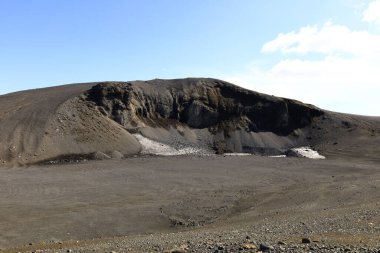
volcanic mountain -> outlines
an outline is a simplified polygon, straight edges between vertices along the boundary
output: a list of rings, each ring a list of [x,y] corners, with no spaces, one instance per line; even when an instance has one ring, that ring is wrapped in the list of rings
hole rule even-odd
[[[73,84],[18,92],[0,96],[0,164],[30,164],[67,158],[95,158],[102,154],[107,157],[121,157],[138,154],[143,150],[138,136],[176,148],[193,148],[208,153],[241,152],[268,155],[281,155],[293,147],[309,146],[328,156],[342,155],[367,157],[376,160],[380,153],[380,118],[344,114],[331,112],[294,100],[275,97],[244,89],[224,81],[204,78],[187,78],[187,79],[116,82],[108,82]]]

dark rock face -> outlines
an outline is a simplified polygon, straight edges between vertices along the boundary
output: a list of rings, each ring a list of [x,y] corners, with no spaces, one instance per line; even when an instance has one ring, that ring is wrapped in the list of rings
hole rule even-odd
[[[247,131],[261,132],[266,131],[281,135],[287,135],[295,129],[304,127],[311,123],[313,118],[322,115],[323,111],[313,106],[304,104],[297,101],[270,96],[247,90],[223,81],[212,79],[198,79],[161,80],[126,82],[113,82],[99,83],[88,91],[87,99],[96,103],[100,111],[127,128],[131,128],[146,125],[154,126],[158,124],[165,125],[175,122],[184,123],[193,128],[208,128],[212,131],[243,129]]]

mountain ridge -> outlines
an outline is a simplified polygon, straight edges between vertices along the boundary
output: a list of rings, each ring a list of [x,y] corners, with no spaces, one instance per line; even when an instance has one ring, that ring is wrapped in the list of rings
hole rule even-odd
[[[123,156],[139,154],[142,148],[133,134],[137,132],[150,139],[171,145],[190,146],[198,147],[219,153],[230,152],[246,152],[258,154],[273,155],[283,154],[287,149],[303,145],[313,146],[328,154],[330,149],[339,147],[338,141],[342,135],[347,140],[349,135],[362,139],[366,136],[377,138],[379,130],[379,118],[341,114],[325,111],[314,106],[290,99],[276,97],[245,89],[224,81],[210,78],[187,78],[182,79],[118,82],[98,82],[66,85],[19,92],[0,96],[0,126],[3,130],[0,134],[0,162],[7,164],[28,164],[64,156],[87,155],[100,152],[110,155],[120,152]]]

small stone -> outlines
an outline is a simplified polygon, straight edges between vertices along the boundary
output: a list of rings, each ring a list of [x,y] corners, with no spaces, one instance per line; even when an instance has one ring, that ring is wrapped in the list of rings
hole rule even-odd
[[[182,246],[173,249],[168,252],[172,253],[186,253],[188,249],[187,245],[180,245]]]
[[[263,251],[267,251],[274,250],[274,248],[272,246],[264,244],[260,244],[259,250]]]
[[[169,252],[172,253],[186,253],[186,251],[185,250],[177,249],[176,250]]]
[[[112,151],[109,155],[111,158],[116,159],[120,159],[124,158],[124,155],[120,152],[116,150]]]
[[[278,241],[278,245],[288,245],[286,243],[282,241]]]
[[[95,151],[92,155],[91,153],[91,159],[96,160],[102,160],[111,159],[111,157],[102,152],[98,151],[96,153]]]
[[[253,244],[249,243],[245,243],[247,244],[243,244],[242,243],[241,248],[246,249],[257,249],[257,246]]]

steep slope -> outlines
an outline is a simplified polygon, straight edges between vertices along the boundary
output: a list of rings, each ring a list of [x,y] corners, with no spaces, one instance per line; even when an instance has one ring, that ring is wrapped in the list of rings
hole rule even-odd
[[[150,138],[170,144],[172,135],[177,135],[176,140],[185,145],[192,143],[202,146],[211,146],[219,152],[255,152],[277,154],[290,147],[305,143],[305,138],[294,132],[311,124],[313,118],[322,115],[323,111],[313,106],[303,104],[297,101],[270,96],[247,90],[219,80],[209,79],[189,79],[175,80],[155,80],[144,82],[139,81],[123,83],[112,82],[99,84],[91,88],[87,93],[87,100],[95,102],[102,113],[120,124],[130,131],[139,131]]]
[[[94,153],[99,152],[118,157],[125,155],[137,154],[143,149],[133,134],[138,133],[150,139],[173,147],[198,148],[207,152],[246,152],[273,155],[283,154],[288,148],[310,145],[329,155],[351,154],[369,147],[366,152],[371,157],[378,156],[380,120],[376,118],[333,113],[293,100],[275,97],[247,90],[220,80],[195,78],[188,79],[90,83],[69,85],[21,92],[0,96],[0,162],[5,163],[25,164],[71,156],[91,157]]]
[[[101,150],[113,150],[117,148],[126,153],[138,153],[140,149],[139,143],[126,131],[116,123],[104,117],[97,111],[86,105],[78,97],[95,84],[89,83],[85,84],[67,85],[50,88],[26,91],[0,96],[0,163],[9,163],[26,164],[51,158],[74,154],[87,154]]]
[[[110,83],[101,83],[91,88],[88,93],[88,99],[103,107],[108,114],[116,121],[128,127],[148,124],[155,125],[159,119],[172,119],[184,123],[193,128],[201,128],[218,127],[224,124],[233,128],[244,127],[251,132],[268,131],[283,135],[287,135],[295,129],[308,125],[314,117],[322,115],[323,111],[313,106],[303,104],[297,101],[270,96],[247,90],[223,81],[210,79],[183,79],[179,80],[155,80],[144,82]]]

